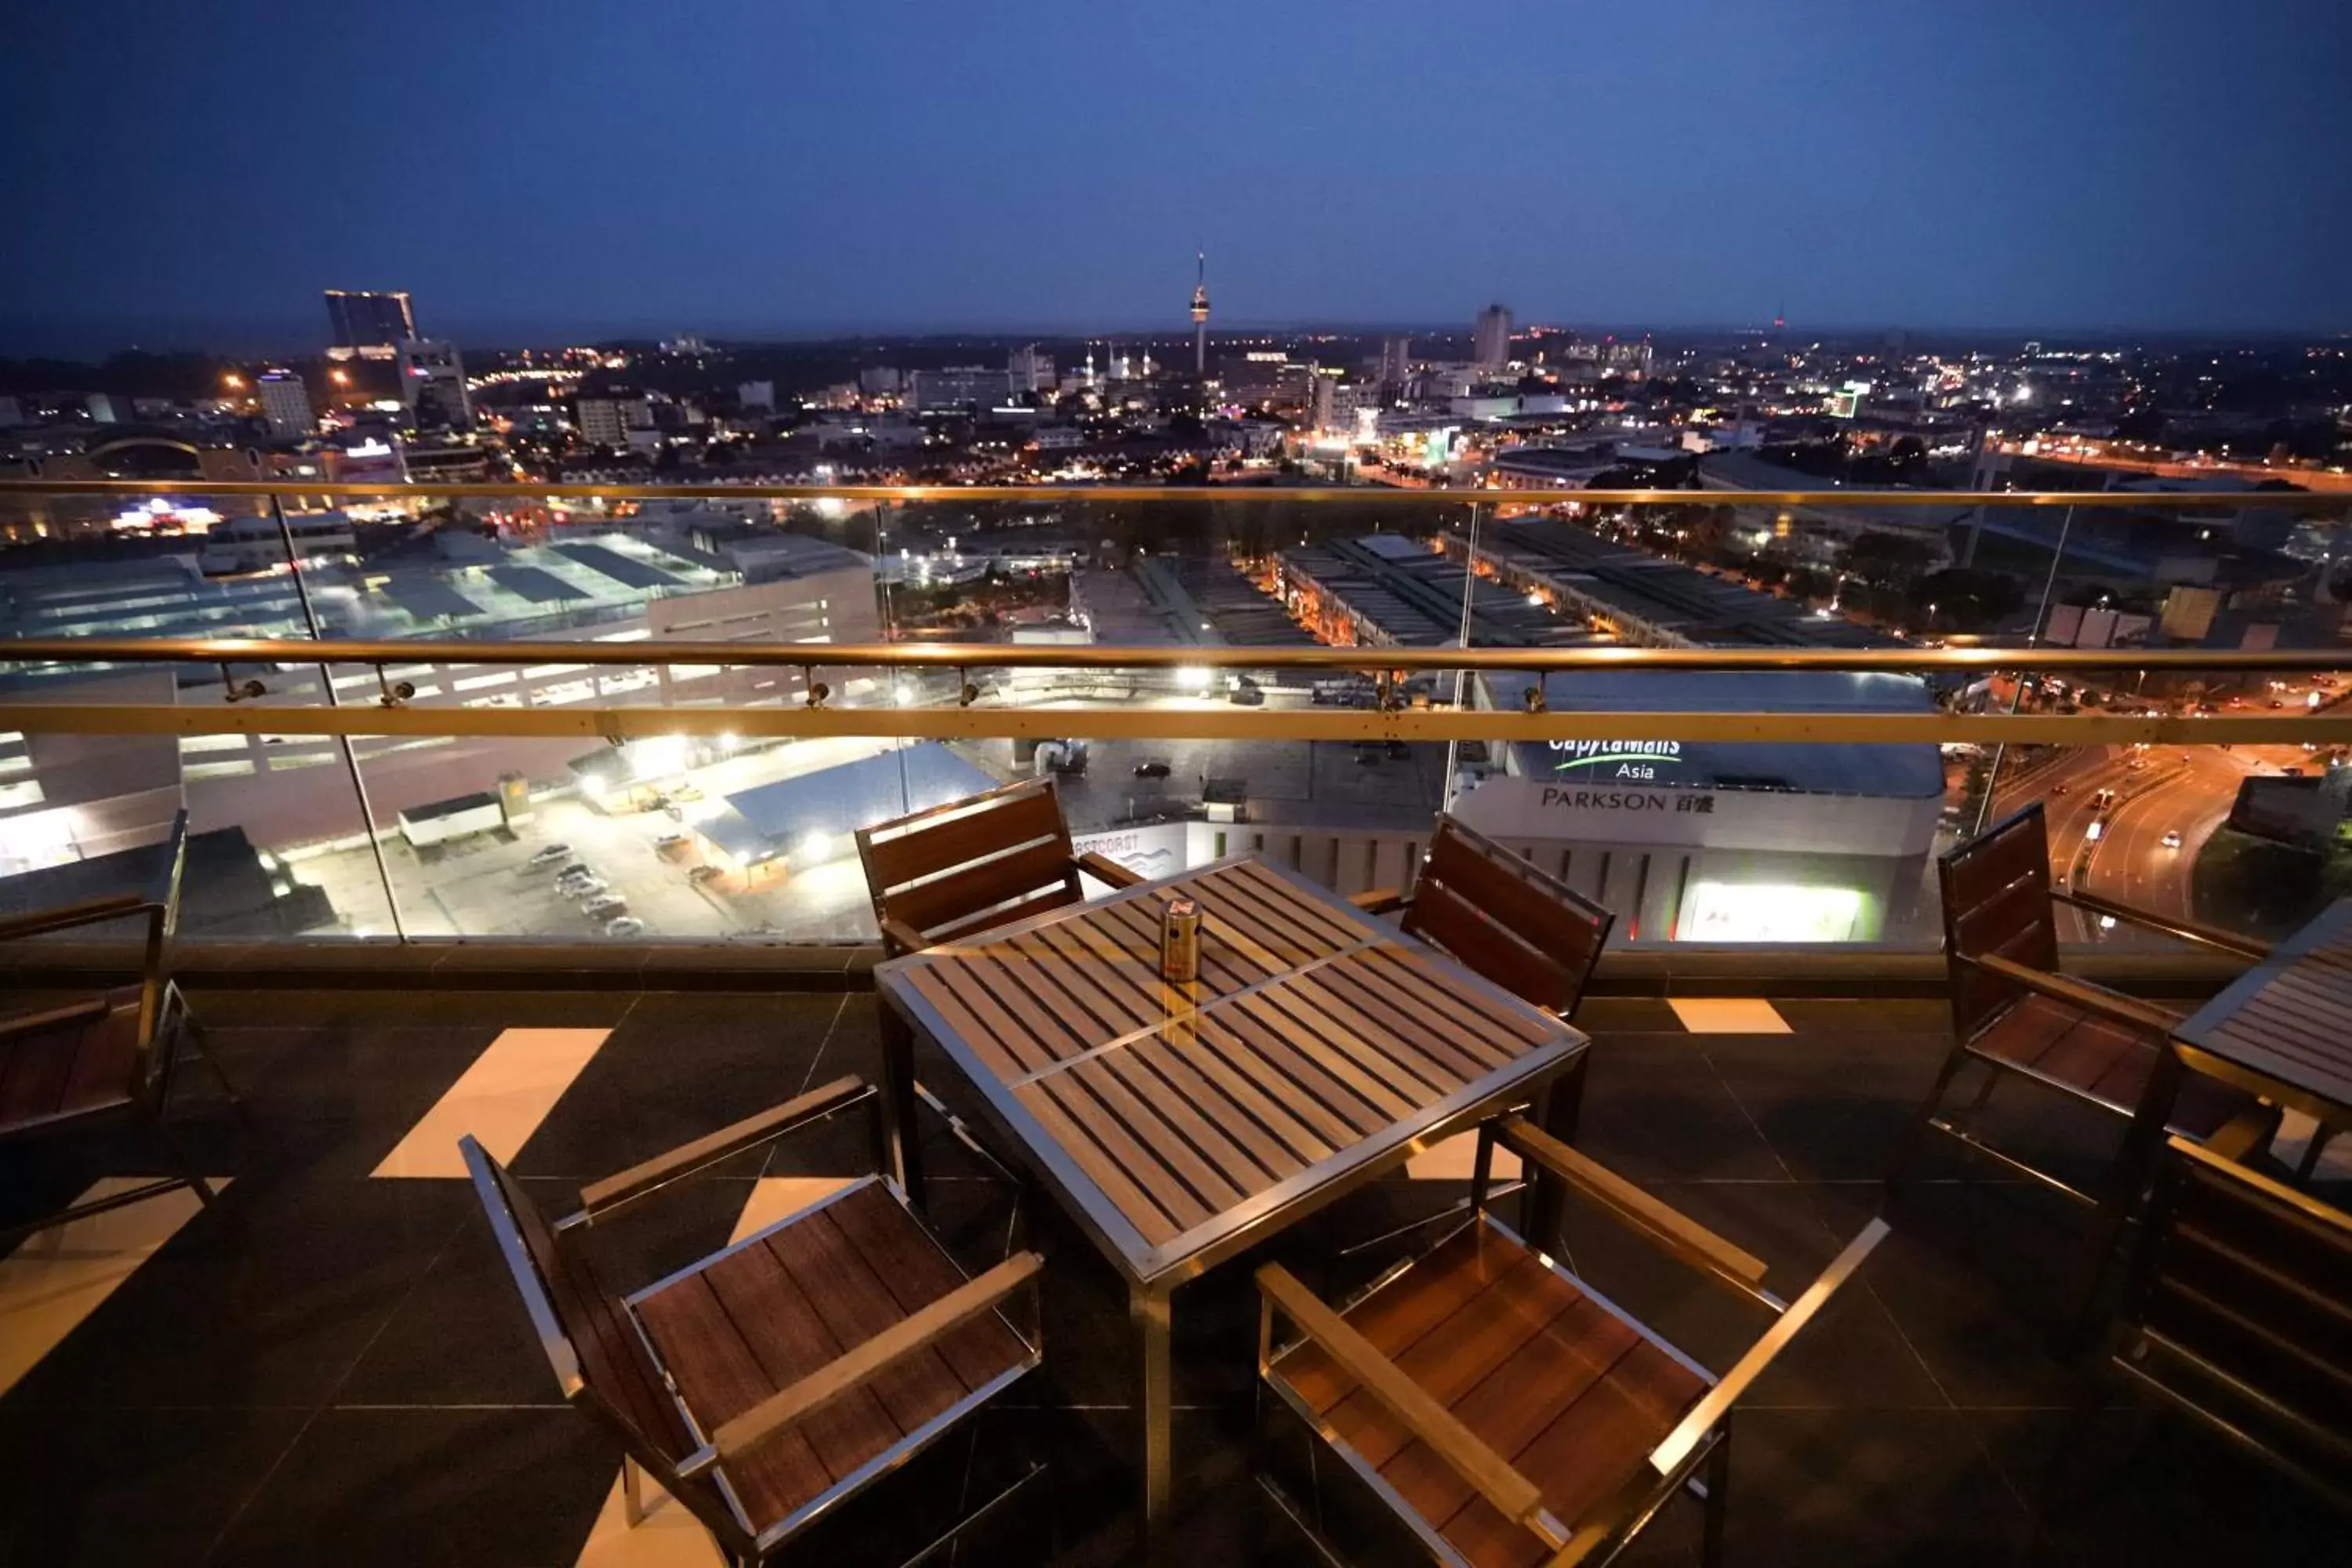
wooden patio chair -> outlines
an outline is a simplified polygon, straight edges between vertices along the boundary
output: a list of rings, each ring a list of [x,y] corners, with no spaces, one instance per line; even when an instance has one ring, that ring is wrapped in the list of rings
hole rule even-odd
[[[1572,1020],[1614,921],[1614,914],[1521,857],[1442,813],[1411,892],[1380,889],[1353,896],[1351,902],[1370,914],[1402,911],[1402,930],[1444,951],[1471,969],[1538,1007]]]
[[[1149,879],[1097,853],[1076,853],[1052,779],[1025,781],[860,829],[855,837],[887,956],[898,957],[945,942],[976,938],[990,930],[1085,900],[1081,873],[1118,889]],[[880,1019],[890,1093],[908,1114],[918,1098],[945,1121],[952,1135],[1009,1175],[1013,1163],[988,1147],[979,1132],[912,1077],[912,1039],[903,1021],[886,1006]],[[920,1148],[893,1146],[893,1170],[919,1204],[924,1189]]]
[[[1614,923],[1614,912],[1446,814],[1441,814],[1411,890],[1374,889],[1350,897],[1356,907],[1375,916],[1402,911],[1400,927],[1532,1005],[1572,1021]],[[1559,1135],[1573,1140],[1591,1059],[1589,1050],[1550,1088],[1538,1121]],[[1465,1212],[1467,1203],[1459,1199],[1443,1209],[1339,1247],[1342,1256],[1360,1253],[1404,1233]],[[1540,1237],[1548,1229],[1544,1217],[1531,1219],[1530,1233]]]
[[[0,1234],[0,1242],[187,1187],[208,1207],[216,1195],[165,1125],[175,1066],[183,1055],[200,1055],[234,1106],[241,1104],[217,1061],[200,1049],[201,1037],[173,976],[171,962],[185,858],[186,817],[183,811],[173,823],[161,885],[146,893],[127,892],[0,919],[0,941],[26,941],[132,919],[143,921],[143,952],[138,982],[0,1017],[0,1143],[46,1137],[92,1135],[127,1122],[138,1126],[159,1152],[168,1173],[98,1199],[79,1203]]]
[[[1778,1355],[1853,1274],[1886,1232],[1885,1221],[1872,1220],[1792,1304],[1762,1289],[1765,1264],[1517,1117],[1482,1128],[1472,1218],[1427,1254],[1391,1273],[1343,1310],[1328,1307],[1276,1264],[1259,1270],[1261,1381],[1397,1516],[1435,1562],[1480,1568],[1607,1561],[1685,1487],[1705,1497],[1704,1557],[1710,1567],[1720,1558],[1732,1410]],[[1777,1320],[1719,1378],[1495,1219],[1485,1203],[1492,1149],[1497,1142],[1549,1172],[1645,1241],[1777,1314]],[[1278,1505],[1335,1560],[1339,1552],[1262,1463],[1260,1479]],[[1276,1349],[1276,1319],[1291,1322],[1301,1337]]]
[[[828,1513],[933,1443],[1039,1364],[1040,1350],[1001,1310],[1017,1289],[1033,1285],[1042,1259],[1024,1251],[971,1279],[878,1176],[865,1178],[719,1252],[622,1298],[605,1286],[583,1249],[581,1234],[621,1208],[705,1167],[879,1097],[856,1078],[845,1078],[582,1190],[577,1212],[550,1224],[522,1185],[470,1135],[460,1142],[472,1180],[534,1331],[566,1399],[601,1426],[621,1450],[628,1522],[643,1519],[640,1473],[649,1474],[709,1531],[730,1564],[766,1563]],[[954,1528],[997,1507],[1043,1468],[1034,1465]]]
[[[2053,889],[2043,807],[2036,802],[1941,858],[1938,865],[1955,1039],[1888,1181],[1898,1184],[1931,1131],[1950,1135],[1977,1152],[2086,1205],[2101,1199],[1984,1141],[1969,1125],[2003,1077],[2017,1077],[2126,1122],[2135,1116],[2160,1068],[2179,1084],[2166,1118],[2169,1131],[2206,1141],[2232,1156],[2261,1148],[2277,1125],[2277,1114],[2252,1097],[2200,1075],[2177,1071],[2168,1040],[2181,1014],[2059,973],[2054,905],[2063,902],[2255,961],[2268,953],[2263,944],[2194,922],[2158,919],[2111,900]],[[1973,1061],[1988,1073],[1968,1110],[1948,1117],[1942,1108],[1959,1072]]]
[[[2185,1140],[2170,1142],[2125,1296],[2113,1365],[2124,1378],[2345,1508],[2352,1510],[2352,1215]]]
[[[1026,781],[860,829],[855,837],[886,951],[894,957],[1083,901],[1082,872],[1118,889],[1147,879],[1101,855],[1076,853],[1052,780]]]

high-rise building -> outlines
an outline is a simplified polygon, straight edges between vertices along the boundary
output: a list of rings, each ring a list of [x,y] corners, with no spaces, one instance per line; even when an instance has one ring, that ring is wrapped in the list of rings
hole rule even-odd
[[[469,428],[473,420],[461,358],[456,345],[445,341],[409,339],[397,347],[402,401],[412,416],[424,424],[428,418],[452,428]]]
[[[908,406],[919,412],[971,407],[984,409],[1000,406],[1013,390],[1011,372],[979,366],[953,366],[915,371],[906,377]]]
[[[738,388],[738,404],[744,410],[773,411],[775,405],[775,392],[773,380],[742,382]]]
[[[326,290],[325,300],[331,323],[330,357],[389,359],[396,356],[398,345],[419,337],[410,299],[405,291],[362,291]]]
[[[642,396],[625,397],[582,397],[576,403],[576,422],[583,441],[618,450],[627,447],[630,429],[651,429],[655,422],[649,401]]]
[[[317,433],[317,422],[303,382],[291,372],[280,369],[268,371],[257,378],[257,386],[263,414],[273,439],[296,439]]]
[[[1016,395],[1026,392],[1051,391],[1056,386],[1055,363],[1051,355],[1041,353],[1034,343],[1013,349],[1009,360],[1009,375],[1012,392]]]
[[[1475,321],[1473,364],[1481,369],[1500,369],[1509,362],[1513,321],[1511,310],[1497,302],[1480,311]]]
[[[1380,380],[1385,386],[1401,387],[1410,381],[1412,374],[1412,359],[1410,339],[1402,337],[1383,339],[1380,365]]]

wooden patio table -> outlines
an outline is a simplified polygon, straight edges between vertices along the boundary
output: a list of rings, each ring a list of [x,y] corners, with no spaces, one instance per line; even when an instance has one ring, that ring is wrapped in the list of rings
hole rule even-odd
[[[1068,1212],[1127,1283],[1134,1333],[1145,1531],[1164,1523],[1171,1494],[1170,1327],[1174,1289],[1435,1144],[1511,1106],[1542,1100],[1547,1122],[1565,1122],[1571,1093],[1552,1093],[1589,1047],[1584,1035],[1300,877],[1244,855],[889,962],[875,971],[884,1007],[885,1076],[896,1122],[899,1175],[919,1197],[913,1123],[912,1031],[936,1045],[974,1092],[958,1098]],[[1199,980],[1181,987],[1163,983],[1158,971],[1161,909],[1178,894],[1195,899],[1203,916]]]

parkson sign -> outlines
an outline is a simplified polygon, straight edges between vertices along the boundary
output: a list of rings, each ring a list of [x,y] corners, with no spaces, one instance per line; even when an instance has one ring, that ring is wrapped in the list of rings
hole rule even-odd
[[[1656,780],[1660,764],[1672,765],[1679,761],[1681,743],[1669,741],[1624,741],[1553,740],[1547,744],[1559,757],[1552,765],[1555,773],[1593,769],[1588,776],[1634,781]]]

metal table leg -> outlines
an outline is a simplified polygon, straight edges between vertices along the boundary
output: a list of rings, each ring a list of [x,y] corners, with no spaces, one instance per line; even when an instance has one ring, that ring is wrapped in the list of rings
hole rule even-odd
[[[916,1119],[917,1100],[913,1059],[913,1037],[910,1026],[886,1002],[879,1010],[883,1097],[891,1174],[912,1205],[920,1209],[926,1205],[919,1129]]]
[[[2108,1191],[2097,1207],[2074,1306],[2060,1331],[2062,1342],[2077,1346],[2091,1338],[2100,1289],[2124,1229],[2147,1190],[2164,1144],[2167,1125],[2187,1068],[2168,1042],[2162,1047],[2112,1170]]]
[[[1525,1240],[1549,1255],[1559,1250],[1558,1236],[1564,1207],[1564,1190],[1559,1179],[1529,1163],[1523,1165],[1521,1219]],[[1542,1129],[1565,1143],[1572,1141],[1582,1098],[1585,1061],[1581,1054],[1567,1073],[1548,1085],[1542,1092],[1535,1119]]]
[[[1137,1336],[1137,1415],[1139,1426],[1141,1484],[1139,1529],[1147,1549],[1164,1539],[1172,1492],[1172,1395],[1171,1379],[1171,1297],[1139,1285],[1130,1287],[1130,1320]]]

